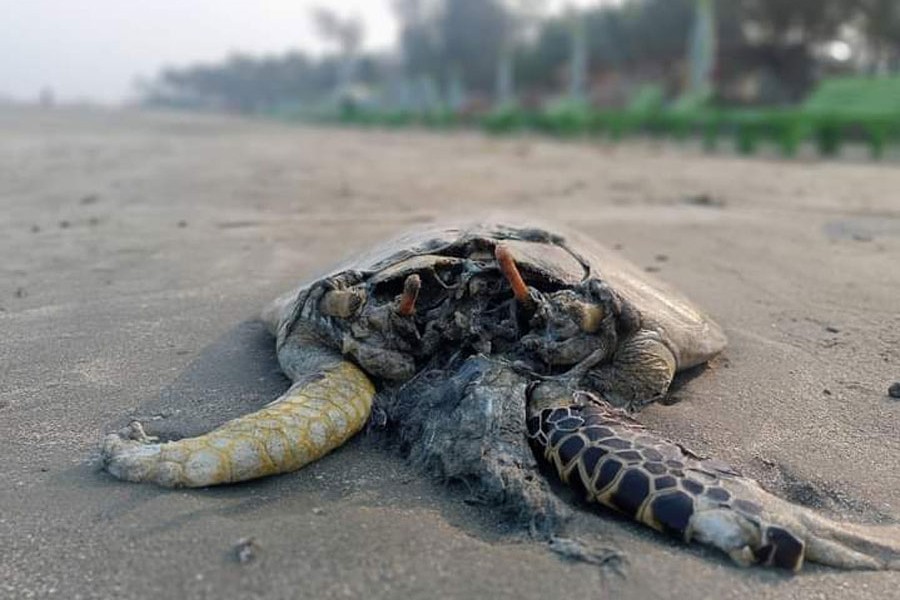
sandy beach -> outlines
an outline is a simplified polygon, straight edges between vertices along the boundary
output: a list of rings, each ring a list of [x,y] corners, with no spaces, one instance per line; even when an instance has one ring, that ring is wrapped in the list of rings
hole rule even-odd
[[[493,139],[474,132],[446,133],[312,128],[222,117],[146,113],[3,108],[0,112],[0,468],[0,598],[669,598],[895,598],[900,573],[851,573],[810,566],[797,576],[761,569],[740,569],[715,552],[684,545],[600,511],[579,510],[574,529],[623,553],[621,573],[564,560],[505,525],[491,509],[467,504],[464,491],[430,482],[365,435],[301,472],[219,489],[174,491],[117,482],[95,466],[97,444],[105,432],[127,418],[180,420],[186,432],[199,431],[266,403],[286,387],[269,338],[254,320],[265,303],[344,257],[402,229],[447,217],[502,216],[549,218],[593,236],[686,293],[724,326],[730,347],[706,369],[676,384],[669,406],[651,405],[640,421],[697,452],[727,461],[782,495],[836,517],[871,523],[900,522],[900,401],[887,397],[889,384],[900,380],[900,166],[895,162],[746,159],[644,140],[617,145],[530,138]],[[252,537],[257,558],[243,565],[234,558],[235,543]]]

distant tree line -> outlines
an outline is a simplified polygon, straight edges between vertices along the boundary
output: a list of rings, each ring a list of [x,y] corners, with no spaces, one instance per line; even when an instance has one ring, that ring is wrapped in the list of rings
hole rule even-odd
[[[146,103],[218,108],[243,112],[267,111],[283,107],[324,102],[352,87],[385,91],[405,88],[407,97],[427,82],[441,98],[462,89],[467,97],[493,97],[499,88],[513,85],[518,97],[555,95],[564,90],[573,54],[573,31],[577,27],[586,44],[587,68],[591,82],[624,77],[653,79],[676,91],[683,78],[684,60],[695,15],[695,0],[628,0],[616,6],[603,6],[549,18],[544,15],[542,0],[393,0],[400,27],[399,48],[396,54],[362,54],[363,24],[321,9],[314,15],[323,39],[333,42],[336,51],[320,59],[295,51],[278,56],[256,57],[237,54],[220,63],[166,69],[140,90]],[[715,0],[718,45],[716,79],[722,85],[754,68],[766,72],[779,91],[771,96],[778,101],[797,101],[808,91],[827,64],[819,50],[833,40],[848,39],[855,44],[852,68],[885,71],[900,67],[900,0]]]
[[[257,112],[288,104],[318,102],[339,85],[343,61],[337,56],[315,59],[301,52],[292,51],[281,55],[257,57],[238,53],[219,63],[199,64],[181,68],[165,68],[152,82],[139,84],[139,92],[143,103],[151,105],[165,105],[189,108],[209,108],[248,113]],[[360,57],[356,70],[357,81],[361,84],[376,85],[379,80],[379,57]]]

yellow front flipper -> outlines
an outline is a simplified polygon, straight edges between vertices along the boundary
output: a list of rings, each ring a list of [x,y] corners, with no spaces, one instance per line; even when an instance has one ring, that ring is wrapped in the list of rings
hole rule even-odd
[[[149,443],[123,438],[115,434],[107,436],[101,449],[104,468],[117,478],[138,482],[153,482],[166,487],[199,487],[241,481],[295,470],[321,457],[344,443],[365,425],[371,412],[374,388],[367,376],[351,362],[343,361],[312,380],[296,384],[277,400],[258,411],[233,420],[205,435],[166,443]]]

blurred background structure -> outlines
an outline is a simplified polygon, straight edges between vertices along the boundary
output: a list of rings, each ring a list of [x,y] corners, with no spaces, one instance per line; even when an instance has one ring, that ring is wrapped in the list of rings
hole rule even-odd
[[[714,148],[721,132],[734,133],[739,150],[753,153],[760,140],[773,139],[788,156],[806,139],[814,139],[824,154],[833,154],[846,137],[867,140],[875,157],[900,133],[900,3],[895,0],[605,0],[372,0],[366,10],[381,10],[382,17],[362,16],[360,2],[303,3],[304,19],[297,18],[297,46],[272,54],[235,53],[210,62],[174,64],[135,84],[135,102],[146,106],[225,111],[256,115],[398,125],[413,123],[442,126],[476,122],[497,133],[528,128],[566,135],[605,132],[616,138],[635,132],[701,136],[707,147]],[[40,91],[41,104],[54,103],[54,88],[49,84]],[[197,36],[204,36],[203,23],[192,25]],[[279,2],[263,2],[270,12]]]
[[[360,52],[367,25],[360,19],[322,7],[312,12],[320,37],[329,43],[331,52],[315,57],[293,49],[276,56],[235,55],[218,63],[172,67],[164,70],[141,90],[144,102],[222,108],[244,112],[269,111],[327,101],[338,90],[375,97],[399,86],[407,93],[394,94],[392,108],[404,108],[404,102],[428,103],[432,91],[445,101],[454,89],[464,89],[465,105],[496,97],[503,102],[551,98],[567,92],[601,106],[625,106],[634,89],[649,82],[662,86],[668,99],[707,85],[718,100],[732,104],[763,105],[795,103],[805,98],[822,78],[839,75],[886,75],[900,69],[900,4],[892,0],[631,0],[574,4],[554,14],[542,0],[393,0],[392,7],[400,28],[396,49],[376,52]]]

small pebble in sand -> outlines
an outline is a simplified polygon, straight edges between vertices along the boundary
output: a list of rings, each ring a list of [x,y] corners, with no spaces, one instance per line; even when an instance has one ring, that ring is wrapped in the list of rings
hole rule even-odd
[[[664,254],[658,254],[653,258],[658,262],[665,262],[669,259],[668,255]]]
[[[888,395],[893,398],[900,399],[900,381],[892,383],[888,390]]]
[[[617,570],[624,557],[618,550],[577,539],[554,536],[549,543],[549,549],[564,558],[572,560],[600,566],[609,566]]]
[[[316,515],[321,515],[325,512],[323,508],[319,507],[315,507],[312,509],[312,513]]]
[[[656,266],[650,265],[649,266],[645,266],[644,269],[647,272],[652,273],[659,272],[660,268]]]
[[[63,229],[65,229],[69,228],[71,224],[68,220],[63,220],[59,222],[59,227]]]
[[[177,223],[177,227],[179,228],[183,228],[187,227],[188,224],[186,220],[179,220]]]
[[[240,564],[248,564],[256,559],[260,548],[255,539],[251,537],[241,538],[234,546],[235,557]]]
[[[833,326],[826,326],[824,331],[831,333],[839,333],[840,331],[841,330]]]
[[[30,229],[31,232],[34,233],[38,233],[42,230],[41,229],[38,225],[32,225]]]
[[[702,193],[691,195],[684,198],[684,202],[687,204],[706,207],[721,208],[725,206],[725,201],[719,198],[714,197],[708,194]]]

